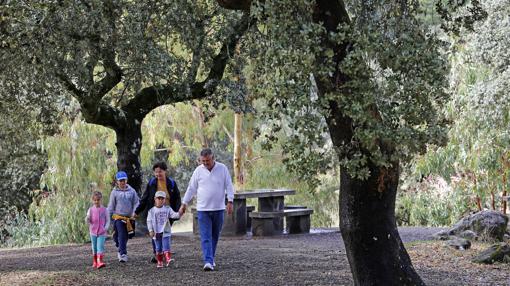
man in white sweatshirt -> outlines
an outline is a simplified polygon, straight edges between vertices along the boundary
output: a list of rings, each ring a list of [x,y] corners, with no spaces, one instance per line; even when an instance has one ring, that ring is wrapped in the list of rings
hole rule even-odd
[[[179,212],[181,216],[185,213],[188,205],[195,195],[197,199],[198,220],[204,264],[203,271],[212,271],[216,265],[214,260],[216,252],[216,248],[224,221],[225,201],[225,192],[227,195],[227,203],[226,208],[228,215],[232,214],[234,192],[231,178],[227,167],[223,164],[215,161],[214,156],[211,149],[207,148],[201,151],[200,156],[201,165],[196,168],[191,178]]]

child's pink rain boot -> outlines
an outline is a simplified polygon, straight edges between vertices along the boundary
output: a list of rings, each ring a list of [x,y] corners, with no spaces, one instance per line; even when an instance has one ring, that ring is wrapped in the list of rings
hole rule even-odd
[[[162,268],[163,266],[163,255],[162,253],[158,253],[156,254],[157,264],[157,268]]]
[[[93,254],[93,262],[92,267],[95,268],[97,267],[97,255],[95,254]]]
[[[103,259],[104,255],[102,254],[97,254],[97,269],[101,268],[106,266],[106,265],[103,261]]]
[[[168,267],[172,261],[173,259],[171,257],[171,253],[170,251],[166,251],[165,253],[164,251],[164,255],[166,260],[166,266]]]

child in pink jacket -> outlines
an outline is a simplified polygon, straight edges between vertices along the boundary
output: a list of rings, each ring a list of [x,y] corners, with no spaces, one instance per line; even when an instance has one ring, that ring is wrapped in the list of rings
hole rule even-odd
[[[108,228],[110,223],[110,217],[108,212],[106,208],[102,206],[101,199],[102,201],[102,196],[101,192],[95,191],[92,196],[93,206],[90,207],[87,212],[86,221],[89,225],[89,231],[91,239],[93,258],[93,263],[92,267],[97,269],[101,268],[105,266],[103,259],[104,253],[104,245],[107,233]]]

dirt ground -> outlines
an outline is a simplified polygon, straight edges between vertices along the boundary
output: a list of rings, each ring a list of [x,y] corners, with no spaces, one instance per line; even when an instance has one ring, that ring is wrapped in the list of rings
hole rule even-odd
[[[285,235],[268,238],[240,237],[223,237],[218,246],[216,272],[202,272],[202,266],[199,239],[190,233],[174,233],[173,242],[175,264],[168,268],[158,269],[148,262],[151,250],[149,239],[145,237],[140,237],[130,240],[128,244],[129,262],[122,264],[117,261],[115,248],[111,239],[106,242],[106,268],[95,270],[90,266],[90,244],[57,246],[23,249],[0,249],[0,285],[352,285],[352,278],[339,231],[328,231],[303,235]],[[430,241],[430,235],[439,230],[434,228],[400,228],[400,233],[415,267],[427,285],[510,285],[510,264],[480,265],[471,263],[470,259],[486,246],[476,243],[472,249],[464,251],[455,250],[447,247],[441,241]]]

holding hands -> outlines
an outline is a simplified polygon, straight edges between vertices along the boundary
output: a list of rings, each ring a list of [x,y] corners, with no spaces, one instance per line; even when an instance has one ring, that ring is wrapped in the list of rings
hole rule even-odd
[[[186,204],[182,204],[178,212],[180,217],[184,216],[183,215],[186,211],[187,206]]]

